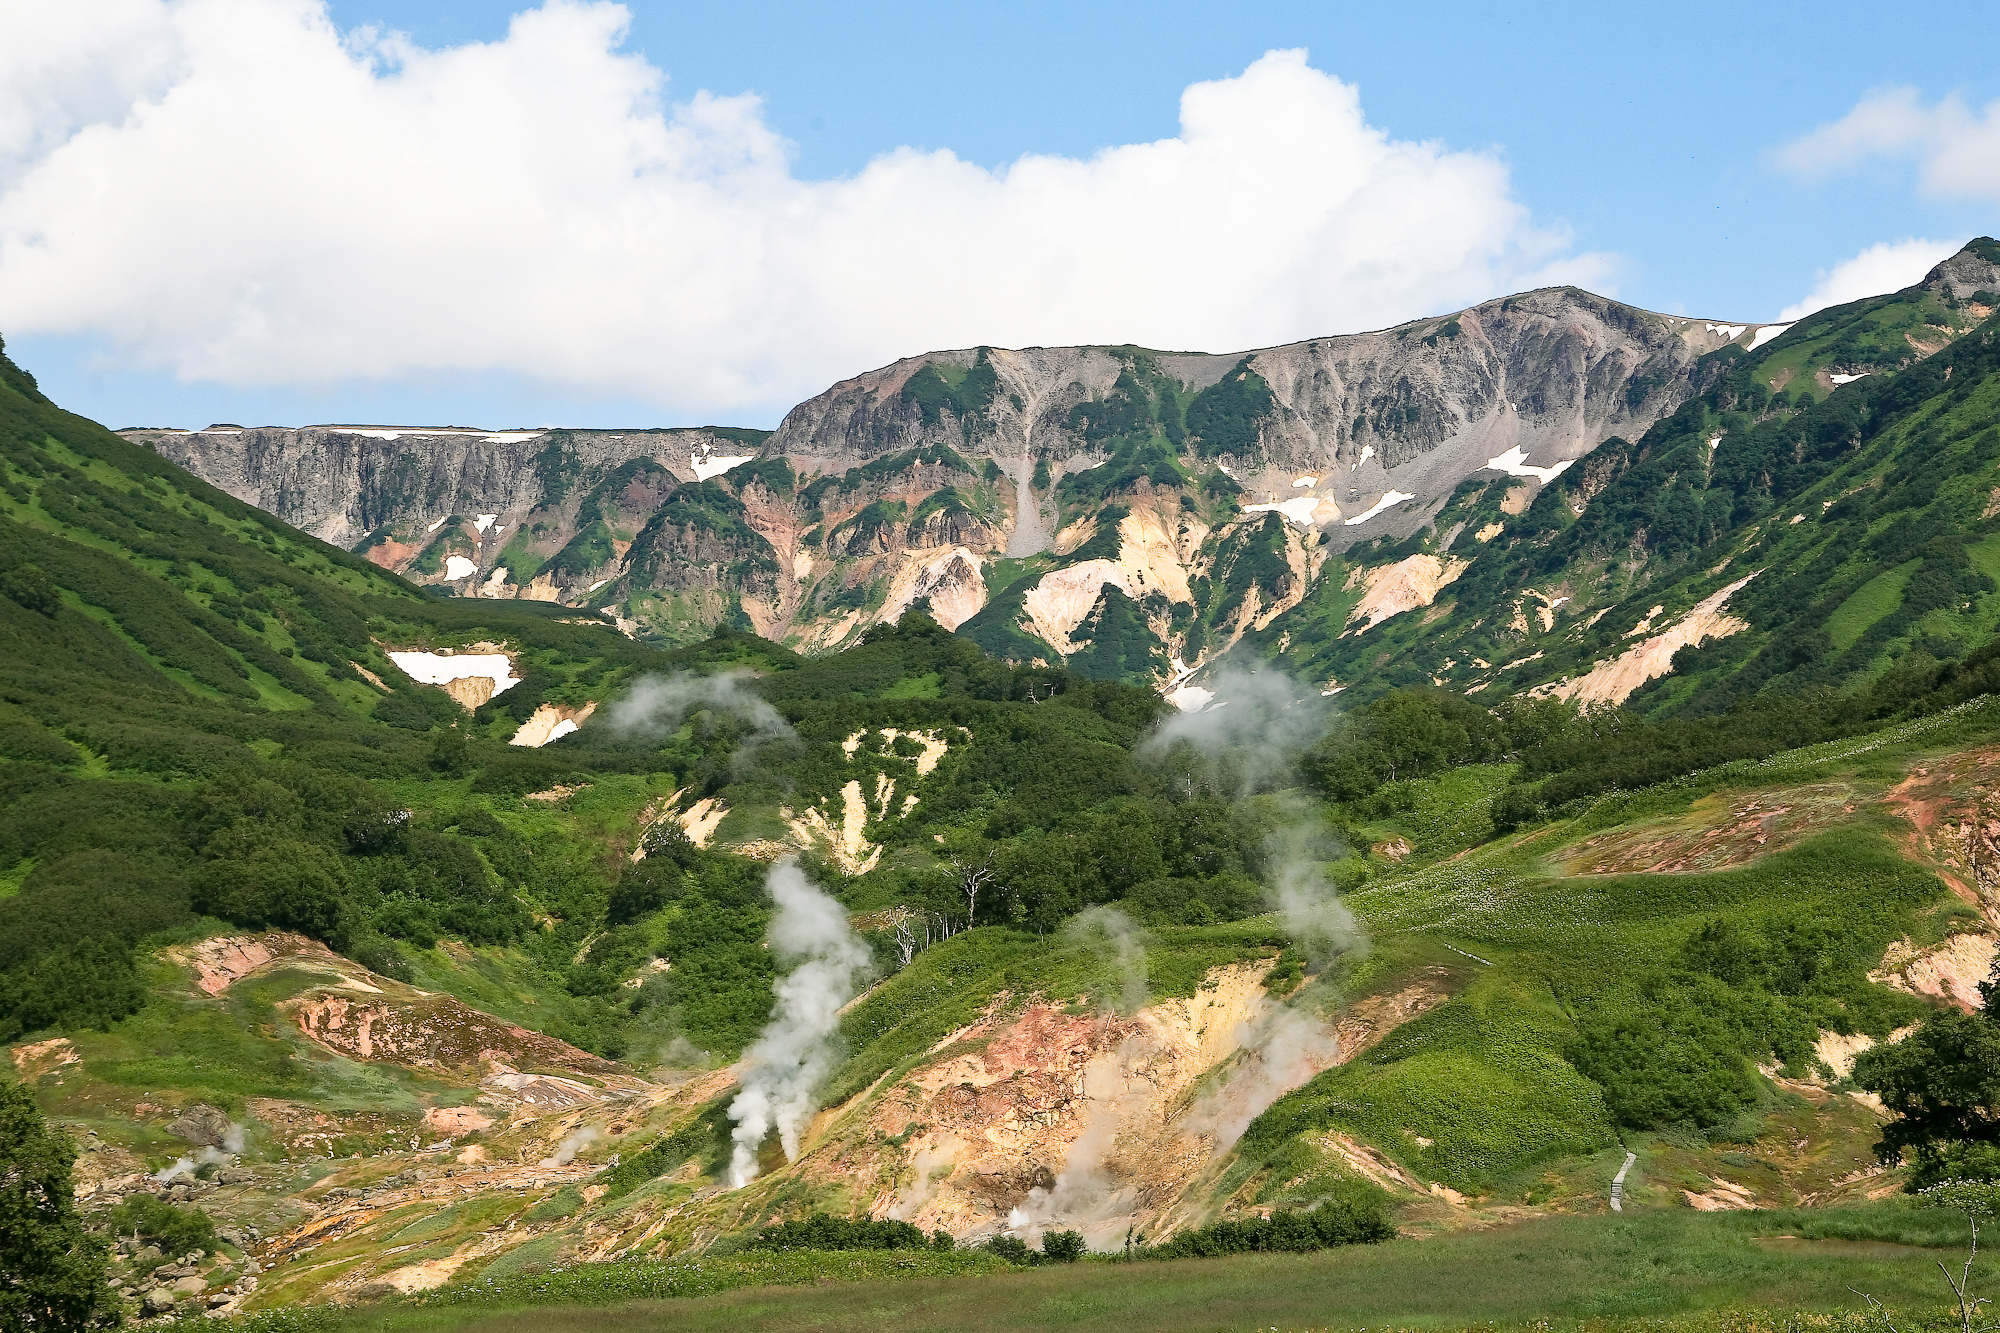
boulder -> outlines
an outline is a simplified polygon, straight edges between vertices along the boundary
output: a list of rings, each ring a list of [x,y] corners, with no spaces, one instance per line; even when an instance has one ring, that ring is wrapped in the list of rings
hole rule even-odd
[[[144,1309],[149,1313],[156,1314],[170,1311],[176,1303],[176,1296],[169,1288],[157,1287],[145,1294],[143,1302]]]
[[[232,1123],[225,1112],[204,1103],[190,1108],[167,1127],[169,1132],[189,1142],[200,1146],[220,1148],[226,1146],[231,1135]]]
[[[180,1297],[199,1297],[207,1290],[207,1281],[199,1275],[191,1275],[182,1277],[173,1282],[171,1288],[172,1292]]]

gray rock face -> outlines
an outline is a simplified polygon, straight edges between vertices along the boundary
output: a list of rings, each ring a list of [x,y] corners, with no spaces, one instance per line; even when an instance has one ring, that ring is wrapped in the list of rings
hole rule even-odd
[[[1147,355],[1186,394],[1199,393],[1243,365],[1267,382],[1273,402],[1251,445],[1220,456],[1258,502],[1291,499],[1299,476],[1338,480],[1331,495],[1344,522],[1393,490],[1418,501],[1392,516],[1331,533],[1336,543],[1416,525],[1419,515],[1463,478],[1518,449],[1515,464],[1547,469],[1580,457],[1615,433],[1635,437],[1690,395],[1689,369],[1700,355],[1755,336],[1756,327],[1653,314],[1573,288],[1531,292],[1377,333],[1322,338],[1248,353]],[[985,412],[951,419],[950,442],[971,457],[989,456],[1022,481],[1038,461],[1058,475],[1087,468],[1101,459],[1073,426],[1073,409],[1111,394],[1133,348],[983,349],[1000,387]],[[765,447],[765,456],[784,456],[803,474],[836,472],[940,438],[940,421],[904,389],[930,366],[954,377],[972,367],[983,352],[963,350],[910,358],[847,380],[793,409]]]
[[[754,447],[701,430],[560,430],[499,432],[420,428],[315,426],[297,429],[274,428],[224,429],[191,432],[140,430],[123,432],[211,484],[329,543],[351,549],[376,530],[411,521],[420,526],[451,515],[523,513],[547,502],[551,495],[636,458],[653,458],[683,481],[695,479],[694,459],[754,452]]]
[[[1947,287],[1953,298],[1960,301],[1970,300],[1979,292],[2000,293],[2000,246],[1991,241],[1974,241],[1926,274],[1925,284]]]
[[[229,1139],[232,1123],[226,1113],[208,1104],[197,1104],[183,1113],[167,1127],[169,1132],[197,1146],[223,1147]]]
[[[1138,505],[1119,571],[1102,574],[1136,599],[1149,589],[1186,606],[1255,526],[1286,548],[1255,599],[1229,598],[1228,623],[1187,639],[1186,613],[1149,610],[1163,674],[1174,654],[1209,655],[1298,601],[1326,558],[1358,542],[1417,531],[1470,475],[1512,473],[1529,492],[1615,434],[1634,439],[1692,395],[1701,355],[1755,338],[1758,328],[1653,314],[1569,287],[1534,291],[1385,330],[1224,354],[1147,351],[1136,347],[974,348],[916,356],[849,378],[790,411],[775,434],[732,430],[486,432],[482,430],[331,427],[126,433],[237,497],[410,578],[470,595],[536,598],[609,611],[631,632],[682,643],[737,615],[768,636],[810,651],[838,646],[921,601],[950,629],[965,623],[988,603],[982,567],[993,558],[1079,551],[1112,492],[1085,475],[1111,463],[1121,506]],[[1038,595],[1029,627],[1063,657],[1090,621],[1091,574]]]
[[[1077,347],[986,350],[1000,389],[982,413],[929,412],[901,391],[928,366],[954,376],[976,363],[978,350],[932,352],[858,375],[795,407],[762,447],[740,433],[705,429],[482,431],[458,428],[318,427],[125,432],[210,483],[330,543],[350,548],[397,524],[424,528],[451,515],[519,515],[550,508],[634,458],[653,459],[683,482],[696,480],[697,462],[749,455],[786,458],[802,476],[837,472],[929,442],[947,441],[971,459],[992,458],[1022,485],[1039,460],[1061,475],[1102,459],[1071,425],[1072,408],[1113,391],[1131,349]],[[1248,353],[1148,355],[1189,394],[1207,388],[1244,363],[1268,383],[1275,402],[1252,447],[1224,458],[1261,499],[1287,499],[1294,476],[1340,472],[1340,506],[1358,511],[1392,489],[1426,501],[1494,458],[1518,448],[1527,464],[1545,468],[1580,456],[1613,434],[1636,435],[1687,397],[1686,371],[1696,358],[1756,329],[1653,314],[1572,288],[1536,291],[1377,333],[1327,337]]]

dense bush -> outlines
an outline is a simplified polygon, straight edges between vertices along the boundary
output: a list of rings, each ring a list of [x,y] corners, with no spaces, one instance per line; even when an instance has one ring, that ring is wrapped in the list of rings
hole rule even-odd
[[[1949,1011],[1932,1015],[1907,1040],[1871,1048],[1857,1062],[1852,1076],[1858,1085],[1878,1094],[1893,1116],[1876,1147],[1878,1158],[1887,1165],[1907,1161],[1912,1168],[1906,1188],[1916,1191],[1953,1179],[2000,1179],[2000,964],[1982,988],[1984,1009],[1972,1015]]]
[[[129,1196],[109,1212],[106,1219],[116,1234],[137,1237],[157,1245],[167,1257],[176,1258],[197,1251],[212,1251],[218,1243],[214,1222],[206,1212],[194,1206],[176,1206],[154,1196],[142,1193]]]
[[[1331,1200],[1309,1210],[1277,1210],[1267,1217],[1224,1221],[1186,1232],[1144,1250],[1145,1257],[1159,1259],[1214,1257],[1253,1251],[1303,1252],[1350,1244],[1376,1243],[1396,1238],[1398,1233],[1377,1201]]]
[[[815,1212],[808,1216],[763,1228],[749,1244],[752,1249],[877,1250],[933,1248],[933,1242],[920,1229],[906,1222],[890,1219],[854,1219],[835,1217],[823,1212]]]

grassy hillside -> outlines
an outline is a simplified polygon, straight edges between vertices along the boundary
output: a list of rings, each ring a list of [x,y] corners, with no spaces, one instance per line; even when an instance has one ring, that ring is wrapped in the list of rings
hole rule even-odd
[[[1820,689],[1855,691],[1895,670],[1918,674],[1984,644],[2000,619],[1997,488],[2000,484],[2000,329],[1978,297],[1956,300],[1947,284],[1928,283],[1817,313],[1755,352],[1731,345],[1701,362],[1707,390],[1631,443],[1612,439],[1532,497],[1506,476],[1469,478],[1422,533],[1349,551],[1299,608],[1250,637],[1253,646],[1369,695],[1400,686],[1433,684],[1470,695],[1548,688],[1589,700],[1616,699],[1651,717],[1722,714],[1738,703]],[[1376,623],[1355,626],[1356,588],[1422,559],[1445,576],[1436,594]],[[1591,671],[1623,653],[1632,665],[1622,686]],[[1967,248],[1989,263],[2000,250],[1985,240]]]
[[[1034,1217],[1087,1230],[1101,1249],[1280,1207],[1377,1209],[1414,1239],[1542,1218],[1524,1241],[1555,1283],[1568,1253],[1693,1246],[1715,1264],[1598,1306],[1389,1298],[1411,1240],[1302,1266],[1354,1284],[1356,1320],[1677,1316],[1711,1301],[1821,1306],[1822,1259],[1746,1248],[1744,1224],[1647,1217],[1688,1207],[1833,1209],[1871,1238],[1904,1176],[1872,1156],[1882,1117],[1852,1083],[1854,1055],[1965,999],[1991,955],[1996,905],[1978,848],[1936,830],[1986,827],[2000,667],[1986,615],[1996,351],[1989,323],[1894,368],[1882,340],[1950,315],[1923,291],[1812,322],[1714,371],[1709,392],[1633,446],[1608,445],[1517,515],[1470,488],[1459,498],[1467,530],[1499,523],[1438,617],[1393,616],[1358,637],[1294,612],[1288,666],[1371,673],[1334,712],[1317,685],[1273,678],[1175,725],[1144,678],[1146,602],[1100,604],[1073,670],[1011,664],[981,650],[981,635],[1026,633],[998,615],[951,635],[918,611],[817,658],[732,630],[663,653],[572,607],[439,599],[253,511],[43,399],[25,374],[0,364],[0,1033],[45,1110],[86,1136],[85,1211],[173,1188],[238,1229],[228,1262],[263,1264],[261,1282],[222,1291],[230,1309],[441,1290],[419,1323],[467,1301],[588,1298],[573,1282],[681,1280],[696,1255],[721,1288],[821,1271],[743,1257],[756,1227],[817,1212],[904,1216],[972,1242]],[[764,1141],[755,1182],[729,1189],[731,1068],[773,1012],[769,862],[790,853],[836,898],[873,957],[867,990],[847,1009],[796,1158]],[[1071,563],[1116,557],[1138,507],[1231,503],[1146,441],[1226,436],[1256,395],[1247,377],[1198,414],[1134,366],[1077,420],[1114,458],[1058,487]],[[1662,623],[1756,570],[1727,605],[1748,627],[1690,646],[1621,710],[1466,683],[1448,673],[1509,643],[1467,594],[1533,586],[1553,609],[1529,675],[1581,674],[1627,613]],[[1187,633],[1238,624],[1305,552],[1276,516],[1228,529]],[[471,709],[399,672],[391,650],[507,652],[522,682]],[[238,1146],[197,1183],[145,1180],[188,1153],[218,1115]],[[1263,1261],[1188,1273],[1176,1301],[1243,1300]],[[1091,1310],[1130,1280],[1096,1266],[1034,1298]],[[1768,384],[1867,353],[1878,370],[1822,396]],[[1002,1259],[961,1249],[913,1268],[982,1283]],[[540,749],[507,743],[547,705],[582,725]],[[1600,1213],[1626,1155],[1625,1222],[1597,1231],[1550,1215]],[[1435,530],[1356,566],[1452,553]],[[1497,1252],[1467,1238],[1437,1245],[1476,1276]],[[1306,1319],[1303,1287],[1280,1288],[1269,1318]],[[845,1318],[832,1296],[772,1316]],[[1665,538],[1684,498],[1698,514],[1679,548]],[[860,516],[827,539],[849,551],[870,539]]]

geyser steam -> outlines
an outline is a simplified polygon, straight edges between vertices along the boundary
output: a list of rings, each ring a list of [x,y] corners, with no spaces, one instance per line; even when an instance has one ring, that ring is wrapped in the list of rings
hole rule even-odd
[[[1243,797],[1286,783],[1302,750],[1317,740],[1325,728],[1331,711],[1319,694],[1280,672],[1229,668],[1218,673],[1211,683],[1214,696],[1198,710],[1174,714],[1164,719],[1139,747],[1139,757],[1158,763],[1172,761],[1184,745],[1199,758],[1206,781],[1228,794]]]
[[[1139,754],[1167,767],[1177,766],[1215,791],[1245,800],[1255,797],[1270,830],[1263,842],[1263,879],[1269,905],[1280,914],[1287,933],[1316,968],[1366,946],[1366,938],[1325,874],[1324,865],[1342,855],[1342,846],[1309,801],[1283,790],[1294,781],[1299,757],[1325,733],[1333,708],[1314,690],[1275,671],[1224,670],[1212,682],[1213,696],[1202,708],[1168,717],[1142,745]],[[1225,1153],[1268,1106],[1338,1060],[1339,1042],[1324,1017],[1296,1004],[1280,1004],[1263,1000],[1241,1036],[1242,1053],[1220,1084],[1205,1099],[1195,1119],[1213,1138],[1213,1152]]]
[[[731,1188],[740,1188],[758,1175],[758,1150],[773,1128],[778,1132],[788,1161],[796,1159],[800,1135],[816,1108],[816,1092],[836,1061],[838,1012],[853,997],[872,960],[868,949],[853,932],[841,905],[810,883],[793,859],[787,858],[772,867],[765,886],[779,909],[768,930],[769,944],[781,965],[795,965],[777,984],[772,1016],[745,1056],[741,1089],[727,1112],[735,1124],[730,1172]]]
[[[624,734],[642,738],[658,736],[678,729],[686,717],[705,710],[739,719],[750,727],[735,753],[739,760],[766,743],[797,740],[795,732],[771,704],[745,687],[745,672],[705,676],[677,673],[667,677],[642,677],[627,696],[611,704],[606,714],[609,725]]]

